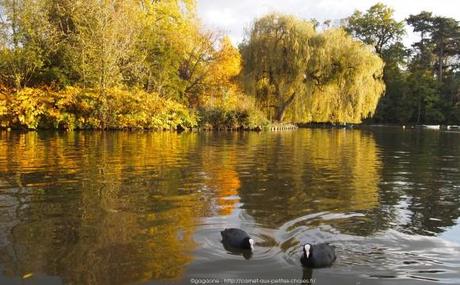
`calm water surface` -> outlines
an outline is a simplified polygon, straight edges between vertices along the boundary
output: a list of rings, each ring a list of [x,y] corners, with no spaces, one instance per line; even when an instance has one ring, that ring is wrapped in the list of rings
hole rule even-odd
[[[366,130],[305,130],[263,133],[136,133],[114,132],[26,133],[0,132],[0,284],[115,284],[186,283],[203,278],[314,279],[316,284],[389,284],[460,283],[460,133],[383,128]],[[299,264],[300,244],[305,243],[328,242],[336,246],[338,259],[330,269],[304,270]],[[219,231],[226,227],[242,227],[255,238],[257,247],[250,259],[227,252],[221,244]]]

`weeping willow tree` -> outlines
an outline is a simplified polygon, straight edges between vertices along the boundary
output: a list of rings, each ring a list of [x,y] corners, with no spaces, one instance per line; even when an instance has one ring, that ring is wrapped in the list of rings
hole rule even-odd
[[[361,42],[354,40],[341,29],[331,29],[320,34],[316,33],[312,24],[294,17],[275,14],[271,14],[256,21],[241,48],[244,65],[243,71],[245,84],[248,92],[256,97],[259,106],[277,121],[287,120],[297,122],[315,122],[358,123],[374,113],[379,99],[382,95],[385,87],[382,79],[383,69],[383,61],[367,46]]]
[[[363,119],[372,116],[384,91],[385,87],[383,80],[383,62],[369,47],[358,41],[354,40],[341,29],[332,29],[320,34],[310,41],[312,54],[307,66],[306,76],[307,88],[301,100],[296,100],[288,113],[288,118],[294,121],[311,122],[354,123],[360,123]]]
[[[282,121],[287,111],[297,98],[305,92],[305,73],[310,55],[310,48],[309,41],[316,35],[312,23],[290,16],[275,14],[271,14],[257,20],[254,24],[241,48],[244,65],[243,73],[248,90],[255,95],[260,107],[270,114],[274,114],[274,120]]]

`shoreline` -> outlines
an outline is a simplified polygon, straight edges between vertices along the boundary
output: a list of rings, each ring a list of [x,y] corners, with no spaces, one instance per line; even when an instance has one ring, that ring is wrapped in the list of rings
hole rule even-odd
[[[60,132],[77,131],[104,132],[106,131],[143,132],[176,132],[180,133],[185,132],[252,132],[275,131],[285,131],[301,129],[357,129],[380,128],[391,128],[414,129],[443,130],[460,130],[460,125],[417,125],[409,124],[405,125],[401,124],[346,124],[324,123],[271,123],[265,126],[248,127],[240,126],[221,126],[217,127],[205,126],[201,127],[185,128],[179,125],[175,128],[104,128],[77,128],[73,129],[59,128],[22,128],[0,127],[0,131],[14,131],[18,132],[41,131],[56,131]]]

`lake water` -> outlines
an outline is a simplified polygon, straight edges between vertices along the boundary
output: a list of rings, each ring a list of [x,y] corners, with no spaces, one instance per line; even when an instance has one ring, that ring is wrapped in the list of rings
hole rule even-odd
[[[429,130],[406,130],[390,128],[364,130],[313,129],[279,132],[198,133],[56,132],[0,132],[0,284],[127,284],[219,282],[223,284],[254,280],[284,284],[306,278],[317,284],[421,284],[434,282],[460,284],[460,133]],[[329,242],[336,247],[338,258],[332,268],[304,270],[299,261],[302,243]],[[227,252],[221,244],[220,231],[227,227],[242,227],[256,240],[256,247],[250,259]]]

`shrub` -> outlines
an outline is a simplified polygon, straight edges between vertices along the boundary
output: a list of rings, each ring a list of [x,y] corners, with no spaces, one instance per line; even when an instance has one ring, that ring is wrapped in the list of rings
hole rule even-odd
[[[36,88],[26,88],[12,94],[0,94],[0,124],[5,127],[34,129],[41,128],[86,129],[164,129],[191,128],[196,126],[197,122],[195,114],[189,111],[187,107],[169,99],[165,99],[154,93],[150,93],[140,90],[129,91],[117,88],[113,88],[103,91],[92,89],[83,89],[71,87],[58,91]]]
[[[261,129],[269,124],[268,120],[262,112],[256,108],[253,99],[244,95],[236,95],[229,98],[221,98],[208,101],[203,107],[199,109],[199,114],[200,120],[199,124],[201,128],[224,129]]]

